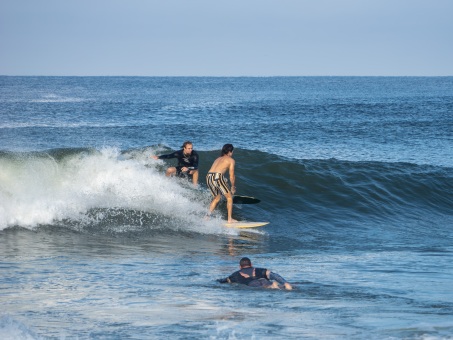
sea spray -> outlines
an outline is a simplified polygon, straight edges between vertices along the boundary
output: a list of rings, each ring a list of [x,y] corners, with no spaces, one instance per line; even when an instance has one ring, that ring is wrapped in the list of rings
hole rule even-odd
[[[186,185],[182,185],[179,180],[167,178],[158,169],[161,165],[149,158],[147,149],[126,157],[116,148],[104,148],[100,150],[56,150],[47,152],[11,154],[1,157],[0,195],[2,203],[0,214],[0,228],[18,226],[30,228],[63,220],[84,221],[98,222],[111,213],[116,214],[120,211],[136,211],[140,214],[149,216],[153,215],[160,220],[164,219],[176,221],[187,226],[198,224],[206,212],[207,193]]]

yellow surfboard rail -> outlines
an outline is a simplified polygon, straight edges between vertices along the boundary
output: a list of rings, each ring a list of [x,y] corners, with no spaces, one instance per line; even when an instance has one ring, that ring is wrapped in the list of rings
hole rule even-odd
[[[264,226],[270,223],[268,222],[257,222],[241,221],[237,221],[239,222],[227,223],[223,224],[227,227],[232,228],[254,228]]]

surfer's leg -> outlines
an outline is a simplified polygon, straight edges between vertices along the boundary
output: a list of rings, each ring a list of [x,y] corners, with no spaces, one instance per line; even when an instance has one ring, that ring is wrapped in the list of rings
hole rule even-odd
[[[192,181],[195,187],[196,186],[198,185],[198,180],[199,174],[198,170],[193,170],[189,172],[192,176]]]
[[[215,209],[221,198],[221,195],[219,194],[217,194],[212,201],[209,208],[209,211],[211,214],[214,209]]]
[[[278,283],[274,281],[268,288],[275,289],[281,289]]]
[[[273,282],[270,281],[264,278],[259,278],[261,279],[256,279],[247,284],[251,287],[270,288],[271,289],[278,288],[273,285]]]
[[[176,174],[176,168],[174,167],[169,167],[166,172],[166,176],[169,177],[174,176],[172,175]]]
[[[232,218],[233,202],[233,198],[231,192],[229,192],[225,194],[225,196],[227,200],[227,205],[228,219],[228,223],[231,223],[236,222],[238,221]]]

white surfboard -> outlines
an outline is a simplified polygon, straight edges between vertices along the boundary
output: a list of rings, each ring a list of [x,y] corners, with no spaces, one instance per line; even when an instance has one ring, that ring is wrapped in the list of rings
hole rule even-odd
[[[227,227],[232,228],[251,228],[260,227],[269,224],[269,222],[257,222],[241,221],[237,221],[239,222],[227,223],[223,224]]]

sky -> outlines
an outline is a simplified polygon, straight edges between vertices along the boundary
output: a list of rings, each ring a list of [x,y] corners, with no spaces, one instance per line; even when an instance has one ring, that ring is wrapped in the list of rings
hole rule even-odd
[[[453,76],[453,0],[199,0],[0,0],[0,75],[95,76]]]

